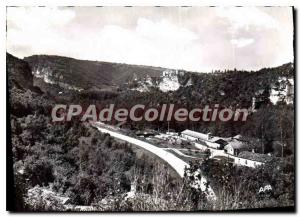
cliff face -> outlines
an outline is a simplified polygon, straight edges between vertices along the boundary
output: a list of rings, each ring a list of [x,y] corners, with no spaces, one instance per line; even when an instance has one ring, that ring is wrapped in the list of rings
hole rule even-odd
[[[139,79],[146,77],[148,75],[152,77],[160,76],[163,70],[162,68],[143,66],[131,65],[115,63],[102,62],[96,61],[80,60],[66,57],[43,55],[36,55],[24,58],[24,59],[30,66],[34,75],[34,79],[38,78],[48,84],[55,85],[63,89],[73,90],[77,91],[84,90],[91,88],[96,88],[101,89],[118,87],[134,79],[134,78]]]

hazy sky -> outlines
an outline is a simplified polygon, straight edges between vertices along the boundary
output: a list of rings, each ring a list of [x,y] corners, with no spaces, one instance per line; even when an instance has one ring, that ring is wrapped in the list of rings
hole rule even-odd
[[[227,69],[231,68],[244,69],[258,69],[264,67],[270,67],[293,61],[293,20],[291,7],[231,7],[227,8],[215,7],[62,7],[56,8],[34,7],[7,7],[7,51],[20,58],[35,54],[46,54],[67,56],[82,59],[157,66],[190,70],[195,71],[210,71],[214,69]]]

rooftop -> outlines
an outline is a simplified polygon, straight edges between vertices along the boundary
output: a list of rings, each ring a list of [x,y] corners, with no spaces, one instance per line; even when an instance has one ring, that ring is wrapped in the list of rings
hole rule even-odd
[[[213,146],[223,144],[227,144],[227,139],[225,138],[215,136],[211,136],[209,139],[209,134],[205,134],[189,130],[185,130],[180,133],[190,136],[191,136],[200,140],[205,141],[207,145]]]
[[[237,140],[242,139],[242,137],[239,133],[238,135],[237,135],[232,138],[237,139],[239,139]]]
[[[234,149],[238,149],[247,148],[247,145],[243,142],[239,140],[233,138],[229,140],[228,139],[228,143],[227,147],[229,145],[233,147]]]
[[[182,131],[181,133],[186,135],[190,136],[204,140],[207,140],[208,139],[208,135],[206,134],[201,133],[193,131],[187,129],[187,130]]]
[[[251,160],[260,162],[265,163],[270,161],[274,158],[273,157],[265,154],[254,153],[252,152],[245,151],[241,152],[238,156],[238,157]]]

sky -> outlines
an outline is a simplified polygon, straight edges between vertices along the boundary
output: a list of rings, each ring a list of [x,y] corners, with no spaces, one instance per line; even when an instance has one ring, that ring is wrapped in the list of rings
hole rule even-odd
[[[278,66],[288,62],[293,62],[293,16],[291,7],[57,7],[53,8],[47,7],[7,7],[7,52],[21,58],[36,54],[42,54],[66,56],[80,59],[155,66],[201,72],[210,72],[214,70],[235,69],[256,70],[261,68]]]

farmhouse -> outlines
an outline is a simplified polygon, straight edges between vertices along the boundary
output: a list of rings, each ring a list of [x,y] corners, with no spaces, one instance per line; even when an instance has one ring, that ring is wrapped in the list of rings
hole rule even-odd
[[[241,151],[243,151],[248,150],[248,149],[244,143],[240,141],[236,140],[233,140],[229,142],[229,144],[224,147],[225,152],[227,152],[229,154],[237,156]]]
[[[246,151],[242,151],[244,152],[239,153],[238,157],[235,158],[234,161],[235,164],[241,166],[245,166],[254,168],[256,167],[264,164],[271,161],[274,158],[268,155],[256,153]]]
[[[209,134],[205,134],[189,130],[185,130],[181,132],[181,135],[182,137],[192,141],[203,140],[208,140],[209,138]]]
[[[211,148],[218,149],[223,149],[226,144],[227,144],[226,140],[220,137],[216,137],[211,135],[210,133],[206,134],[201,133],[189,130],[185,130],[181,132],[181,136],[186,139],[195,142],[197,142],[203,145],[207,146]]]
[[[235,136],[227,140],[228,144],[224,147],[225,152],[227,152],[229,154],[237,156],[240,152],[245,151],[249,151],[250,149],[250,148],[246,143],[246,142],[242,140],[240,135]]]

